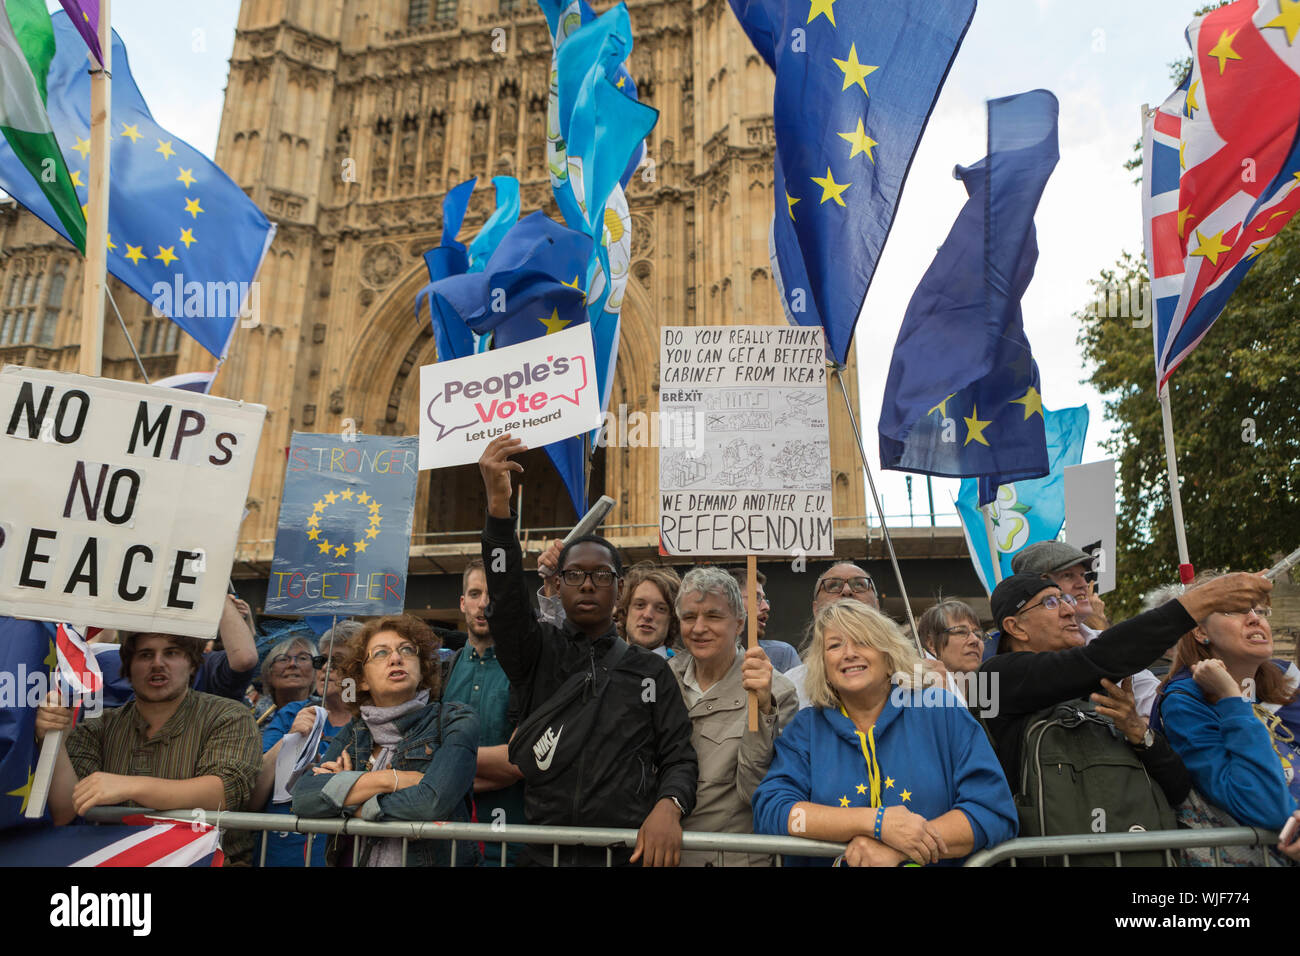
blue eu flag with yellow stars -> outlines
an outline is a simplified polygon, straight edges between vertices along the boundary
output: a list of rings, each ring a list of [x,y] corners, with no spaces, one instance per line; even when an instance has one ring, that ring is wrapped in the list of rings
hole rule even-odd
[[[36,711],[48,689],[52,689],[50,675],[56,664],[54,645],[50,633],[42,622],[0,617],[0,829],[27,823],[23,815],[27,807],[35,767],[39,752],[34,735]]]
[[[870,4],[845,0],[730,0],[733,11],[761,56],[775,72],[774,125],[776,145],[774,165],[775,209],[771,237],[773,271],[790,324],[824,327],[828,352],[840,366],[845,362],[862,305],[889,232],[911,161],[947,73],[974,14],[976,0],[874,0]]]
[[[220,168],[196,150],[157,125],[131,75],[125,47],[114,32],[107,270],[152,304],[156,315],[166,315],[214,356],[222,359],[240,316],[253,317],[260,299],[253,281],[275,229],[264,214]],[[90,160],[90,78],[87,68],[86,45],[65,13],[52,15],[57,48],[47,76],[49,117],[81,201],[87,203]],[[0,187],[58,232],[68,238],[44,195],[5,142],[0,145]]]
[[[969,198],[910,301],[897,338],[883,400],[879,426],[881,467],[942,476],[980,478],[980,505],[993,501],[998,484],[1043,476],[1049,471],[1039,377],[1023,327],[1020,300],[1032,277],[1038,253],[1033,218],[1044,187],[1059,158],[1057,135],[1058,100],[1048,91],[1037,90],[988,103],[988,156],[971,167],[957,167],[953,174],[964,183]]]
[[[539,210],[517,222],[501,240],[482,271],[446,277],[427,286],[420,296],[427,296],[439,345],[439,360],[469,355],[467,331],[479,336],[492,335],[494,347],[504,347],[563,330],[575,324],[589,324],[582,282],[592,250],[591,237],[557,224]],[[585,473],[582,439],[573,437],[544,447],[565,484],[578,517],[586,512]],[[598,337],[594,342],[596,366],[600,367],[609,359]],[[444,340],[452,350],[448,355],[441,351]]]

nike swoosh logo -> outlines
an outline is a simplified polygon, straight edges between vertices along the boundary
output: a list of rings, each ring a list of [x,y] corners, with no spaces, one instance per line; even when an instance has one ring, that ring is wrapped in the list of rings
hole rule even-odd
[[[544,759],[537,759],[536,764],[539,771],[544,772],[548,770],[558,749],[558,745],[563,729],[562,725],[560,730],[556,733],[549,751]]]

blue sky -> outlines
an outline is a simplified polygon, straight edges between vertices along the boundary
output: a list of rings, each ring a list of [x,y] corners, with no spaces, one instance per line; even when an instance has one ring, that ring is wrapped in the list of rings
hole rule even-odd
[[[856,331],[867,450],[890,516],[908,512],[903,474],[878,471],[875,428],[892,345],[910,295],[948,231],[965,197],[960,184],[950,176],[953,165],[977,161],[985,153],[985,100],[1039,87],[1051,90],[1060,99],[1061,160],[1045,192],[1037,218],[1040,254],[1036,276],[1024,299],[1025,327],[1042,374],[1044,401],[1052,408],[1088,403],[1093,417],[1084,461],[1102,457],[1099,443],[1109,432],[1098,393],[1079,381],[1087,375],[1075,341],[1079,323],[1071,316],[1092,298],[1088,281],[1126,250],[1141,251],[1139,191],[1122,167],[1139,135],[1139,106],[1159,103],[1172,91],[1168,63],[1187,55],[1183,34],[1198,0],[982,0],[914,161],[895,224]],[[113,21],[130,54],[133,73],[158,122],[210,156],[215,148],[238,8],[238,0],[205,0],[200,4],[179,4],[162,0],[116,0]],[[935,480],[936,508],[949,513],[957,481]],[[916,510],[926,509],[924,480],[914,481]]]

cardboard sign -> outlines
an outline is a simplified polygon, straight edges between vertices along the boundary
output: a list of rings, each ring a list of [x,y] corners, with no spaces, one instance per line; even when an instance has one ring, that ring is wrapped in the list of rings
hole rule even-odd
[[[698,423],[702,430],[691,447],[660,445],[660,548],[666,554],[812,556],[833,554],[831,479],[824,342],[822,329],[776,326],[731,326],[723,327],[668,327],[661,330],[660,419]]]
[[[590,326],[584,324],[506,348],[422,367],[420,380],[421,410],[419,445],[419,469],[427,470],[477,462],[490,440],[509,431],[533,449],[598,428],[601,420]]]
[[[1117,543],[1114,460],[1107,460],[1067,467],[1064,472],[1065,500],[1065,540],[1094,557],[1093,568],[1089,576],[1096,575],[1097,593],[1104,594],[1116,587],[1116,569],[1115,560]]]
[[[205,638],[216,636],[266,408],[178,390],[8,365],[0,374],[0,502],[0,613],[12,616]]]
[[[418,443],[414,437],[294,433],[289,451],[266,604],[267,613],[370,615],[399,614],[403,611],[416,486]]]

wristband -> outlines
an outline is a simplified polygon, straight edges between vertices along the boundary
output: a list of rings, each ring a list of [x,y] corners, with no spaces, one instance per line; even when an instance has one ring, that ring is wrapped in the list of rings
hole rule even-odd
[[[873,836],[877,841],[881,841],[882,825],[885,808],[880,806],[877,810],[874,826],[874,831]]]
[[[399,779],[395,768],[390,768],[394,775],[394,788],[393,793],[397,792],[399,788]]]

